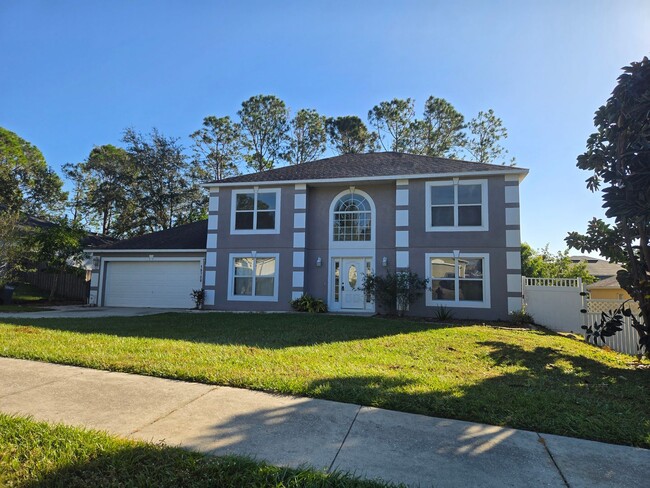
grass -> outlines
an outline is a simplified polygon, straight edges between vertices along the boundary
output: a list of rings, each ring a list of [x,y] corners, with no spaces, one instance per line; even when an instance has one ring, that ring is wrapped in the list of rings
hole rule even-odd
[[[340,401],[447,418],[459,419],[650,448],[650,371],[630,368],[631,357],[602,350],[583,342],[546,332],[475,325],[455,326],[361,317],[272,314],[166,314],[131,318],[4,320],[0,327],[0,355],[238,387]]]
[[[46,307],[25,305],[15,304],[10,305],[0,305],[0,313],[5,313],[12,312],[10,313],[21,312],[39,312],[53,310],[50,308],[46,308]]]
[[[363,480],[341,473],[329,474],[311,469],[281,468],[239,457],[211,457],[174,448],[121,439],[99,432],[57,425],[53,426],[28,419],[0,414],[0,486],[33,487],[57,486],[70,488],[94,486],[136,487],[140,486],[171,487],[288,487],[382,487],[388,485]]]

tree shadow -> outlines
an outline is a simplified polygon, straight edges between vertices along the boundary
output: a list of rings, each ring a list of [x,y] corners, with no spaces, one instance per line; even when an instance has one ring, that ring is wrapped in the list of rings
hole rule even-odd
[[[2,323],[25,326],[24,332],[37,333],[38,329],[57,330],[85,334],[99,334],[123,337],[165,339],[220,345],[241,345],[260,348],[275,349],[368,339],[444,328],[469,326],[469,323],[441,324],[403,320],[392,320],[375,317],[362,317],[304,314],[264,314],[220,313],[190,314],[167,313],[163,314],[132,317],[114,317],[35,319],[20,318],[2,319]]]

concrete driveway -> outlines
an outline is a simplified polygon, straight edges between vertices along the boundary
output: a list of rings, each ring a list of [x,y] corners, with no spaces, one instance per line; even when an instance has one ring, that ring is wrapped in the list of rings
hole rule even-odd
[[[647,467],[650,462],[649,450],[461,421],[437,418],[322,400],[277,395],[253,391],[14,359],[0,358],[0,412],[30,416],[40,420],[85,426],[127,437],[170,444],[213,455],[235,454],[252,456],[283,467],[309,465],[318,469],[348,471],[367,478],[380,478],[413,486],[460,487],[526,487],[591,488],[647,486]]]
[[[40,312],[14,312],[0,313],[0,319],[5,318],[82,318],[107,317],[126,317],[150,315],[163,313],[176,312],[189,312],[190,310],[184,309],[119,307],[93,307],[76,305],[70,306],[58,306],[48,307],[49,310]]]

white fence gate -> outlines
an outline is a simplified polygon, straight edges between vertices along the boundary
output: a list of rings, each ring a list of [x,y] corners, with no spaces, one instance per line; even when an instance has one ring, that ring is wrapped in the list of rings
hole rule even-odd
[[[606,338],[605,344],[612,349],[621,352],[632,355],[638,354],[638,343],[639,337],[637,332],[631,325],[631,321],[629,317],[623,317],[623,329],[612,337]],[[618,308],[624,302],[620,300],[594,299],[588,299],[586,308],[587,312],[584,317],[585,325],[592,325],[596,322],[600,322],[602,312],[609,312]],[[626,304],[638,317],[639,309],[637,302],[630,301]]]
[[[581,278],[534,278],[522,277],[522,286],[524,302],[526,306],[526,310],[534,319],[537,324],[542,325],[556,331],[583,334],[581,327],[585,323],[585,319],[581,311],[584,307],[584,290]]]

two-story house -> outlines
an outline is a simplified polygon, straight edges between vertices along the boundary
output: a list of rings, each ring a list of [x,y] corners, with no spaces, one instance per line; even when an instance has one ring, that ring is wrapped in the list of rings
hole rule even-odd
[[[521,168],[389,152],[345,155],[226,179],[204,184],[210,195],[208,220],[130,239],[94,252],[94,271],[91,286],[91,303],[107,306],[192,307],[191,289],[205,288],[205,308],[218,310],[273,311],[291,310],[289,302],[305,293],[324,299],[332,312],[374,312],[375,306],[359,288],[366,274],[409,269],[430,281],[424,298],[410,308],[410,314],[427,316],[439,305],[453,309],[456,317],[483,319],[506,318],[509,311],[521,309],[519,185],[529,170]]]

